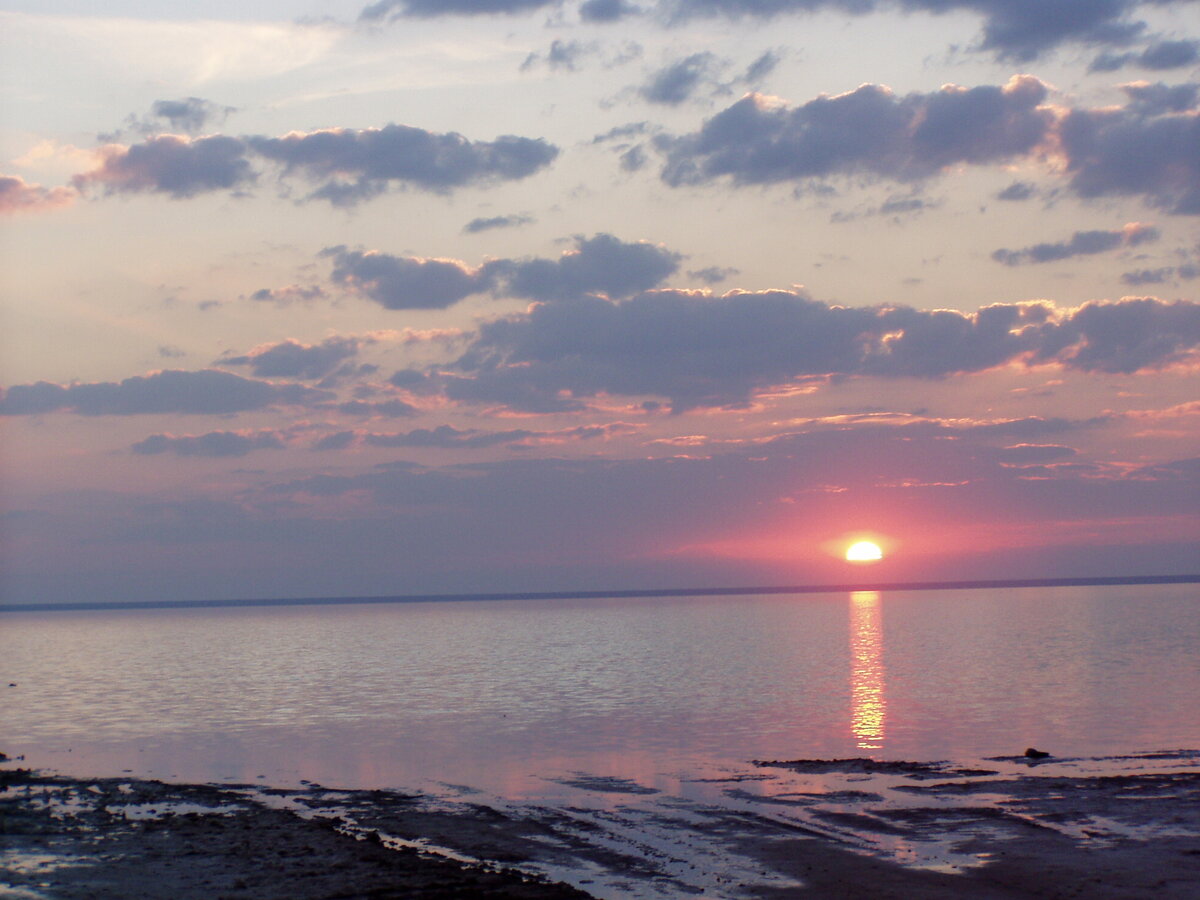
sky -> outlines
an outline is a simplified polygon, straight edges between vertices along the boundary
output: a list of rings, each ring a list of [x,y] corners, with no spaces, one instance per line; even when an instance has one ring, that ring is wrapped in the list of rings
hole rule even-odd
[[[1194,0],[494,0],[205,0],[0,0],[0,326],[1,602],[134,601],[613,589],[1194,573],[1200,556],[1200,4]],[[848,565],[844,548],[859,538],[880,544],[883,560]]]

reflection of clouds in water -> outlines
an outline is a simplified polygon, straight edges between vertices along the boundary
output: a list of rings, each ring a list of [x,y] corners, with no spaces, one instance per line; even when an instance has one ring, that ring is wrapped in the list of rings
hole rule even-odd
[[[851,730],[859,748],[870,750],[882,749],[886,721],[885,675],[882,657],[882,640],[880,594],[875,591],[856,591],[851,593],[850,643],[851,647]]]

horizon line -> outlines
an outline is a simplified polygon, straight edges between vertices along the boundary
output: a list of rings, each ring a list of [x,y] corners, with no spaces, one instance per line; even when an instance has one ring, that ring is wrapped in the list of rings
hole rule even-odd
[[[523,591],[506,592],[286,598],[225,599],[164,601],[70,601],[63,603],[36,603],[0,604],[0,612],[51,612],[159,609],[255,608],[310,605],[337,606],[440,602],[472,602],[508,600],[624,599],[699,596],[733,596],[855,592],[860,591],[894,592],[898,591],[1097,586],[1125,586],[1200,583],[1200,574],[1180,575],[1120,576],[865,583],[846,584],[644,589],[553,591],[545,592]]]

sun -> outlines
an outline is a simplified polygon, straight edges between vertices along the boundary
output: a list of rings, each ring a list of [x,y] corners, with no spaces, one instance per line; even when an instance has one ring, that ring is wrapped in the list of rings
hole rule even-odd
[[[882,551],[878,544],[870,541],[858,541],[847,548],[845,555],[847,561],[855,563],[868,563],[881,560],[883,556]]]

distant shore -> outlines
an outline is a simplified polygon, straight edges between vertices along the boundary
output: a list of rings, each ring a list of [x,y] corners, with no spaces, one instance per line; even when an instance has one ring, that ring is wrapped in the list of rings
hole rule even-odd
[[[900,582],[872,582],[812,585],[757,586],[520,592],[465,593],[289,598],[220,599],[210,600],[88,602],[0,604],[0,612],[50,612],[157,609],[199,609],[241,607],[253,608],[312,605],[333,606],[435,602],[469,602],[515,600],[559,600],[659,598],[697,596],[731,596],[830,593],[861,591],[882,592],[1022,588],[1161,585],[1200,583],[1200,574],[1178,575],[1082,577]]]

